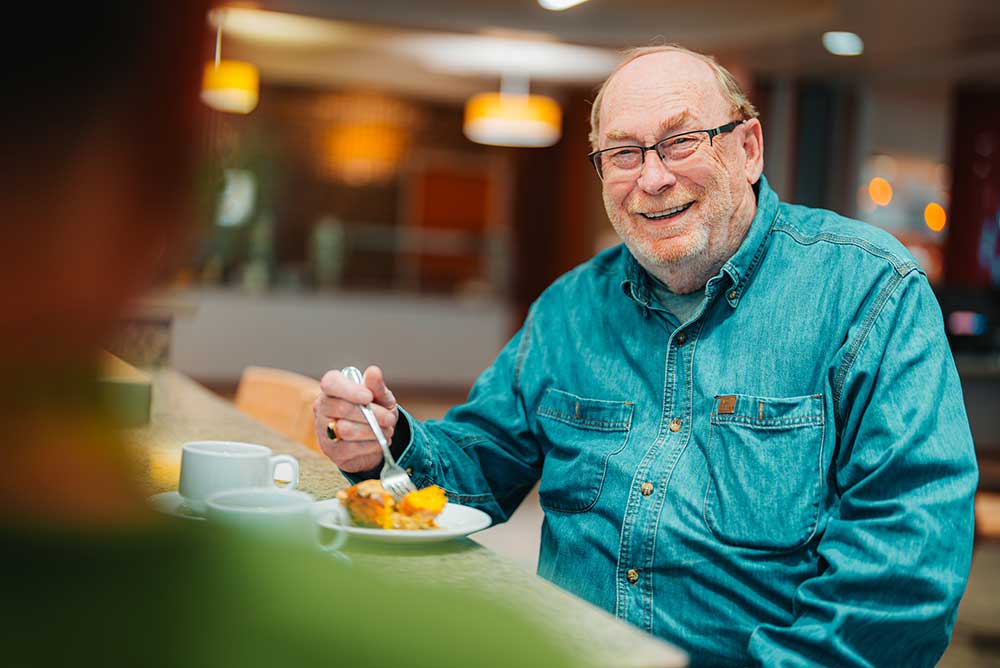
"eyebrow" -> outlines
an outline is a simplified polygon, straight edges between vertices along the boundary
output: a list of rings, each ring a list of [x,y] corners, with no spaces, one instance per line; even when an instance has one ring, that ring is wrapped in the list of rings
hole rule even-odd
[[[691,115],[686,111],[679,112],[680,113],[668,118],[660,124],[659,129],[660,136],[664,137],[683,126],[691,120]]]
[[[685,124],[691,119],[691,115],[685,110],[666,119],[658,125],[658,137],[661,138],[668,136],[672,132]],[[618,130],[614,130],[606,133],[606,139],[612,141],[637,141],[635,136],[623,131]]]

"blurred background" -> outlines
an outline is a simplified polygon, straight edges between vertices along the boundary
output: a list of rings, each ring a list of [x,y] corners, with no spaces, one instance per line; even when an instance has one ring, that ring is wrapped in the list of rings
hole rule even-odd
[[[969,357],[969,372],[994,368],[1000,344],[995,310],[1000,283],[998,224],[1000,171],[1000,4],[988,0],[863,2],[851,0],[683,3],[666,0],[590,0],[557,12],[540,5],[570,0],[448,0],[357,2],[330,0],[277,0],[222,7],[208,18],[220,49],[205,82],[207,125],[202,183],[204,224],[188,261],[163,287],[175,303],[171,363],[216,388],[234,387],[246,363],[267,364],[312,375],[345,362],[380,362],[395,385],[460,396],[518,325],[528,305],[553,278],[617,240],[604,214],[598,181],[586,159],[590,100],[624,47],[675,41],[714,55],[744,83],[760,111],[766,139],[765,174],[784,201],[834,209],[887,229],[911,249],[938,290],[955,352]],[[512,112],[502,102],[523,99]]]
[[[206,64],[204,160],[201,182],[203,224],[187,261],[123,323],[119,352],[140,363],[168,363],[218,391],[231,396],[247,364],[265,365],[316,377],[332,367],[380,364],[400,400],[419,416],[439,415],[463,395],[519,325],[531,301],[559,274],[617,241],[603,210],[598,180],[587,160],[590,101],[625,47],[675,42],[713,55],[740,79],[760,111],[765,140],[765,175],[784,201],[833,209],[886,229],[900,239],[923,265],[937,293],[960,372],[982,470],[982,490],[1000,490],[1000,182],[1000,4],[994,0],[766,0],[680,2],[673,0],[592,0],[559,10],[559,0],[276,0],[221,7],[208,17],[217,45],[216,61]],[[532,564],[536,548],[529,541],[519,554]]]

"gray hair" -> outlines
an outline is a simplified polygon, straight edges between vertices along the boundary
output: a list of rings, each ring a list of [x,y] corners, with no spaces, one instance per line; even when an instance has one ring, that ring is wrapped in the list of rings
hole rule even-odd
[[[643,56],[658,53],[680,53],[689,55],[707,64],[714,72],[722,94],[732,105],[734,111],[743,119],[757,118],[759,113],[730,72],[716,61],[713,57],[693,51],[677,44],[641,47],[631,49],[625,52],[623,59],[602,84],[593,103],[591,111],[591,128],[589,139],[593,149],[598,149],[599,131],[599,116],[604,92],[612,78],[627,64]]]

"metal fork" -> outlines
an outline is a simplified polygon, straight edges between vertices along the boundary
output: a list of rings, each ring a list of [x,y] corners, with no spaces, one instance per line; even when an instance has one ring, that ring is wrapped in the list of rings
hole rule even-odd
[[[409,476],[395,461],[390,451],[388,442],[369,405],[360,405],[361,411],[373,432],[383,452],[384,462],[380,475],[380,479],[384,488],[398,500],[402,499],[407,493],[418,490]],[[364,381],[362,373],[357,367],[349,366],[342,370],[343,375],[354,382],[364,386]]]

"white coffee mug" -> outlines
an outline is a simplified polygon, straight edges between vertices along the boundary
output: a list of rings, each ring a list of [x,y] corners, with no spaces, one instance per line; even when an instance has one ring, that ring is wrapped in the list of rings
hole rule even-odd
[[[224,441],[199,441],[187,443],[183,446],[179,489],[179,493],[196,513],[204,514],[206,510],[205,500],[213,494],[225,490],[258,487],[275,489],[274,479],[275,469],[279,464],[289,464],[292,469],[292,478],[286,489],[290,490],[296,487],[299,477],[299,463],[294,457],[287,455],[272,456],[272,451],[265,446],[247,443]]]
[[[319,544],[320,530],[311,511],[314,503],[313,497],[305,492],[284,490],[273,488],[259,487],[246,489],[238,489],[219,492],[209,497],[206,502],[208,521],[230,526],[265,538],[318,546],[325,550],[336,550],[346,542],[346,532],[336,532],[332,543],[323,545]]]

